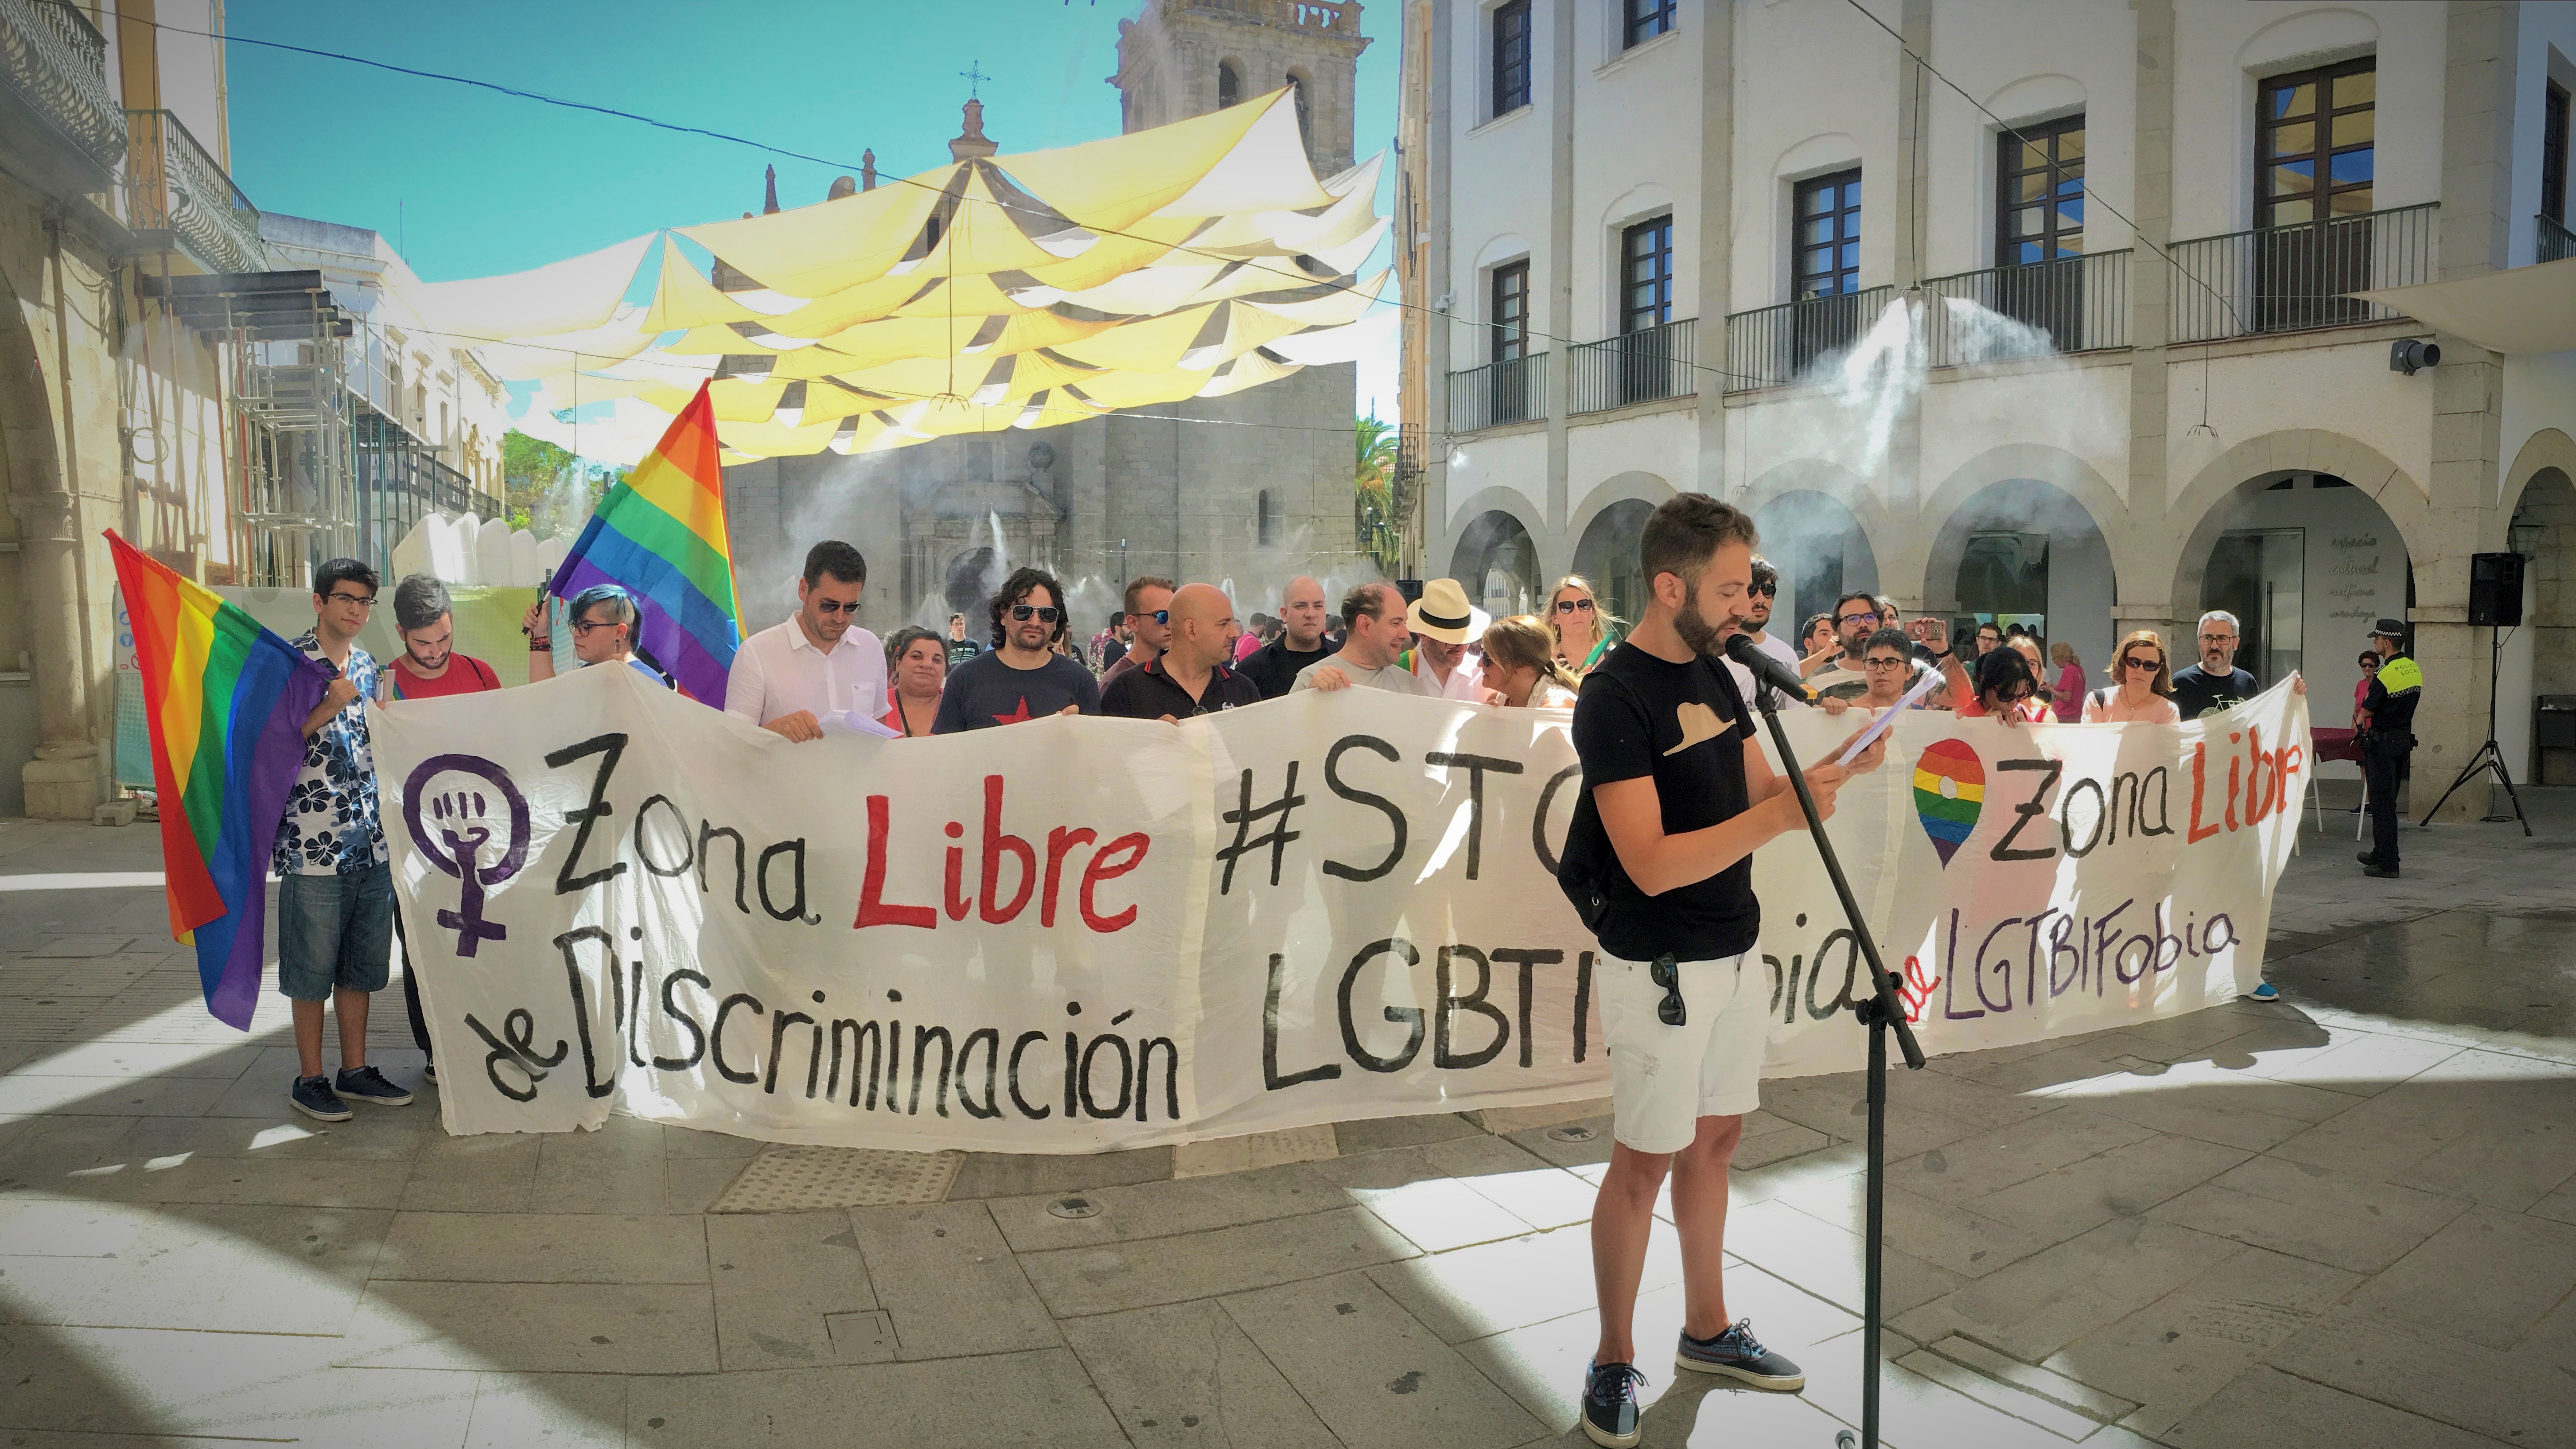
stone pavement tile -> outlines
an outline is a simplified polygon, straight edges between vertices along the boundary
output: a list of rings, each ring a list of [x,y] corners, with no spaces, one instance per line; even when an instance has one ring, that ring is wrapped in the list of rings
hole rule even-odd
[[[2061,1237],[2052,1231],[2027,1229],[1962,1205],[1949,1203],[1890,1186],[1884,1193],[1888,1245],[1965,1278],[1981,1277],[2050,1246]],[[1828,1223],[1859,1233],[1866,1221],[1865,1176],[1854,1174],[1802,1182],[1779,1194],[1779,1200]]]
[[[1758,1167],[1731,1171],[1729,1183],[1731,1208],[1766,1201],[1831,1181],[1857,1177],[1864,1169],[1866,1157],[1863,1144],[1847,1142]]]
[[[756,1156],[764,1144],[760,1141],[721,1132],[691,1129],[665,1123],[662,1127],[665,1160],[714,1159],[744,1161]]]
[[[0,1281],[6,1284],[6,1317],[17,1322],[101,1327],[235,1331],[244,1325],[246,1305],[254,1305],[258,1327],[289,1332],[336,1334],[345,1328],[375,1263],[392,1214],[319,1208],[204,1206],[164,1209],[115,1203],[26,1200],[0,1206]]]
[[[712,1272],[721,1360],[727,1370],[788,1367],[835,1362],[838,1357],[825,1321],[830,1314],[867,1312],[879,1305],[846,1211],[719,1215],[706,1218],[706,1249]]]
[[[402,1370],[348,1371],[325,1366],[325,1348],[312,1339],[264,1333],[211,1333],[140,1329],[10,1329],[8,1409],[11,1426],[95,1435],[207,1435],[221,1438],[359,1445],[461,1446],[475,1393],[473,1375]]]
[[[1053,1449],[1122,1449],[1129,1443],[1074,1356],[1062,1348],[951,1362],[902,1362],[743,1372],[708,1376],[658,1376],[630,1379],[625,1442],[636,1449],[679,1449],[763,1444],[833,1446],[837,1449],[911,1449],[925,1445],[991,1446],[1007,1443],[1044,1444]]]
[[[1375,1267],[1368,1276],[1418,1320],[1448,1342],[1461,1343],[1590,1309],[1595,1303],[1589,1226],[1575,1226]],[[1668,1229],[1651,1234],[1641,1282],[1647,1292],[1682,1281],[1678,1237]]]
[[[537,1134],[486,1134],[454,1138],[441,1133],[424,1142],[399,1204],[404,1211],[527,1212],[533,1208],[535,1174],[544,1137]]]
[[[2569,1284],[2576,1283],[2576,1227],[2481,1207],[2458,1217],[2351,1296],[2349,1309],[2408,1327],[2433,1340],[2456,1337],[2499,1350],[2513,1348],[2540,1319],[2567,1297]]]
[[[1944,1201],[1968,1202],[2074,1162],[2154,1136],[2148,1128],[2076,1107],[2065,1107],[2005,1127],[1989,1129],[1909,1158],[1897,1159],[1892,1151],[1887,1181],[1908,1190]]]
[[[1726,1235],[1728,1252],[1780,1276],[1828,1302],[1856,1312],[1861,1304],[1863,1284],[1862,1237],[1855,1227],[1848,1227],[1802,1212],[1783,1200],[1730,1208]],[[1890,1316],[1950,1294],[1969,1279],[1892,1247],[1883,1250],[1882,1303]]]
[[[2000,1125],[1973,1111],[1955,1111],[1943,1100],[1956,1080],[1927,1072],[1891,1089],[1886,1131],[1891,1161],[1939,1148]],[[1811,1133],[1799,1150],[1823,1145],[1815,1136],[1854,1141],[1864,1136],[1867,1128],[1865,1091],[1858,1077],[1843,1076],[1796,1079],[1804,1089],[1797,1098],[1773,1089],[1783,1084],[1765,1083],[1765,1107]],[[1921,1103],[1905,1100],[1907,1094],[1919,1090],[1924,1094]],[[2015,1114],[2014,1121],[2049,1109],[2043,1104],[2032,1112]],[[1970,1082],[1968,1092],[1993,1092]],[[1933,1079],[1932,1087],[1920,1086],[1925,1078]]]
[[[1431,1331],[1408,1315],[1363,1273],[1346,1273],[1250,1292],[1223,1300],[1224,1308],[1343,1445],[1358,1449],[1479,1449],[1526,1443],[1559,1427],[1539,1422]]]
[[[710,1277],[706,1236],[699,1219],[667,1216],[618,1217],[609,1215],[404,1212],[396,1216],[374,1273],[375,1279],[511,1283],[707,1283]]]
[[[206,1116],[273,1117],[291,1113],[287,1098],[300,1069],[297,1053],[291,1046],[267,1048],[208,1105]],[[435,1115],[435,1092],[420,1082],[421,1054],[415,1049],[371,1046],[367,1059],[396,1084],[414,1092],[416,1101],[407,1108],[372,1108],[359,1104],[353,1109],[361,1112],[373,1110]],[[327,1023],[322,1068],[327,1075],[337,1073],[340,1062],[334,1027]],[[381,1035],[382,1025],[371,1025],[371,1034]]]
[[[2266,1367],[2254,1369],[2225,1386],[2164,1437],[2179,1449],[2349,1449],[2362,1445],[2404,1446],[2408,1449],[2494,1449],[2494,1440],[2392,1407],[2374,1398],[2358,1396]]]
[[[1352,1208],[1171,1237],[1021,1255],[1018,1264],[1049,1309],[1060,1318],[1219,1296],[1415,1256],[1416,1246],[1367,1211]]]
[[[1607,1115],[1611,1108],[1610,1098],[1602,1097],[1518,1107],[1490,1108],[1466,1114],[1488,1133],[1499,1136]]]
[[[2056,1425],[2070,1420],[2064,1410],[1999,1381],[1971,1376],[1951,1365],[1942,1373],[1977,1389],[1977,1397],[1890,1360],[1881,1368],[1882,1441],[1893,1449],[2063,1449],[2068,1440],[2052,1428],[2010,1411],[2015,1408]],[[1846,1424],[1858,1424],[1860,1410],[1862,1366],[1858,1330],[1795,1356],[1809,1376],[1803,1398]],[[2115,1449],[2121,1440],[2103,1438],[2110,1430],[2098,1429],[2082,1441],[2090,1449]],[[1914,1357],[1902,1338],[1891,1338],[1882,1348],[1889,1360]]]
[[[2030,1093],[2123,1071],[2123,1044],[2104,1040],[2102,1035],[2077,1039],[2054,1050],[2010,1060],[1988,1060],[1988,1053],[1972,1053],[1968,1062],[1953,1060],[1947,1069],[1951,1074],[2009,1093]]]
[[[2541,1198],[2576,1169],[2576,1132],[2567,1125],[2576,1109],[2576,1084],[2553,1063],[2496,1053],[2464,1051],[2447,1063],[2271,1150],[2274,1156],[2340,1169],[2518,1211]],[[2500,1079],[2473,1079],[2467,1071],[2493,1069]]]
[[[720,1158],[666,1158],[664,1170],[663,1212],[676,1215],[705,1214],[742,1173],[747,1163],[746,1159]]]
[[[2463,1199],[2443,1197],[2341,1171],[2259,1155],[2205,1184],[2149,1210],[2150,1217],[2362,1274],[2377,1273],[2394,1263],[2472,1205]]]
[[[710,1291],[705,1285],[566,1283],[481,1283],[371,1281],[343,1342],[329,1350],[340,1367],[480,1370],[504,1365],[515,1371],[662,1374],[712,1372],[719,1365]]]
[[[95,999],[46,997],[30,994],[26,995],[0,995],[0,1040],[56,1045],[88,1038],[82,1026],[101,1006]]]
[[[1172,1148],[1158,1147],[1096,1154],[1014,1154],[968,1153],[948,1194],[951,1201],[1061,1193],[1172,1179]]]
[[[396,1161],[189,1156],[134,1161],[119,1159],[113,1172],[103,1163],[80,1185],[84,1195],[133,1203],[231,1203],[391,1209],[399,1203],[411,1165]]]
[[[1064,1325],[1068,1341],[1128,1437],[1139,1446],[1220,1444],[1255,1449],[1335,1449],[1336,1441],[1281,1374],[1216,1302],[1196,1302],[1082,1318]]]
[[[19,956],[33,960],[66,960],[108,957],[124,951],[137,939],[130,933],[108,934],[56,933],[35,937],[17,948]]]
[[[1330,1123],[1173,1145],[1173,1177],[1179,1179],[1248,1171],[1290,1163],[1326,1160],[1339,1155],[1338,1142]]]
[[[121,1076],[200,1077],[228,1081],[239,1077],[261,1053],[259,1048],[246,1045],[211,1050],[168,1044],[90,1041],[55,1049],[31,1049],[26,1061],[6,1067],[13,1074],[52,1076]]]
[[[1431,1113],[1338,1123],[1335,1130],[1340,1152],[1344,1157],[1392,1148],[1412,1146],[1478,1133],[1482,1129],[1462,1115],[1451,1113]]]
[[[1048,1207],[1069,1195],[1062,1193],[991,1200],[986,1206],[1015,1251],[1026,1252],[1180,1235],[1240,1224],[1320,1212],[1347,1206],[1350,1198],[1308,1164],[1291,1164],[1231,1174],[1102,1188],[1075,1193],[1100,1208],[1093,1217],[1070,1219],[1051,1214]]]
[[[2572,1177],[2525,1211],[2531,1215],[2565,1223],[2576,1224],[2576,1175]]]
[[[1580,1127],[1589,1129],[1592,1135],[1580,1140],[1562,1140],[1549,1136],[1552,1127],[1517,1129],[1504,1134],[1504,1138],[1546,1161],[1561,1167],[1572,1167],[1607,1162],[1613,1145],[1613,1119],[1608,1113],[1552,1125],[1556,1127]],[[1791,1126],[1775,1118],[1767,1118],[1767,1124],[1774,1128]],[[1754,1119],[1765,1117],[1761,1112],[1748,1116],[1747,1130],[1749,1134]]]
[[[2147,1218],[2121,1218],[1974,1281],[1934,1301],[1892,1315],[1891,1326],[1920,1342],[1929,1343],[1956,1332],[2029,1363],[2040,1363],[2078,1339],[2155,1301],[2238,1251],[2225,1240]]]
[[[1890,1367],[1953,1392],[1978,1404],[2040,1428],[2069,1441],[2083,1438],[2101,1426],[2102,1420],[2078,1412],[2050,1398],[1923,1348],[1898,1357]],[[1929,1389],[1910,1395],[1907,1407],[1920,1413]]]
[[[1597,1185],[1527,1153],[1525,1149],[1502,1139],[1493,1139],[1489,1147],[1471,1155],[1459,1150],[1471,1145],[1463,1138],[1457,1142],[1437,1144],[1425,1150],[1433,1164],[1451,1172],[1458,1181],[1534,1227],[1544,1229],[1589,1222],[1598,1193]]]
[[[1427,1253],[1510,1237],[1532,1231],[1533,1225],[1433,1164],[1423,1147],[1383,1151],[1316,1165],[1318,1173]],[[1518,1153],[1511,1144],[1481,1135],[1458,1141],[1467,1146],[1489,1145]]]
[[[2080,1414],[2098,1425],[2118,1422],[2140,1407],[2133,1401],[2099,1391],[2051,1369],[2025,1364],[1961,1336],[1952,1335],[1932,1345],[1925,1351],[1972,1370],[1986,1378],[2001,1381]]]
[[[2137,1215],[2246,1161],[2252,1153],[2188,1138],[2158,1135],[2126,1144],[1978,1198],[1970,1205],[1985,1215],[2058,1238],[2071,1237],[2112,1218]]]
[[[1058,1347],[1063,1343],[1047,1309],[1023,1273],[984,1203],[951,1202],[937,1205],[854,1209],[848,1215],[879,1306],[889,1311],[904,1359],[944,1358]]]
[[[2132,1055],[2149,1060],[2169,1063],[2207,1055],[2221,1043],[2245,1033],[2260,1022],[2234,1011],[2210,1009],[2157,1019],[2121,1028],[2090,1039],[2109,1049],[2108,1055]]]
[[[2269,1350],[2296,1334],[2362,1280],[2355,1274],[2260,1249],[2247,1249],[2226,1257],[2224,1264],[2124,1318],[2081,1337],[2047,1360],[2046,1367],[2081,1383],[2137,1402],[2139,1409],[2119,1422],[2149,1436],[2162,1436],[2232,1380],[2264,1361]]]
[[[623,1449],[630,1380],[610,1374],[532,1374],[492,1372],[478,1375],[463,1449]]]
[[[229,1083],[218,1079],[150,1076],[30,1075],[13,1074],[0,1078],[0,1115],[196,1116],[205,1114],[228,1089]],[[282,1103],[286,1088],[282,1083],[277,1090]]]
[[[2438,1065],[2463,1050],[2458,1044],[2389,1033],[2336,1031],[2332,1046],[2259,1052],[2254,1073],[2268,1079],[2370,1096]]]
[[[2273,1367],[2434,1419],[2475,1430],[2510,1444],[2565,1444],[2576,1437],[2576,1380],[2576,1302],[2562,1304],[2510,1349],[2500,1350],[2457,1338],[2435,1338],[2441,1352],[2426,1353],[2427,1339],[2410,1325],[2352,1303],[2337,1306],[2269,1356]]]
[[[87,997],[107,1001],[123,995],[152,973],[158,958],[115,955],[81,961],[75,966],[52,960],[31,960],[26,963],[40,974],[34,989],[40,995],[63,997]]]
[[[2077,1104],[2088,1110],[2159,1131],[2256,1153],[2307,1131],[2313,1124],[2354,1106],[2352,1097],[2320,1088],[2268,1082],[2251,1082],[2241,1073],[2227,1074],[2205,1062],[2169,1067],[2159,1073],[2104,1080],[2061,1089],[2044,1100]],[[2308,1093],[2322,1102],[2289,1102],[2285,1096]],[[2293,1115],[2287,1107],[2312,1111],[2322,1104],[2328,1109],[2315,1115]]]
[[[539,1212],[656,1213],[667,1211],[661,1125],[628,1117],[612,1116],[598,1129],[542,1134],[529,1205]]]
[[[139,1161],[185,1154],[195,1157],[355,1161],[406,1163],[417,1158],[426,1142],[439,1133],[434,1115],[404,1110],[361,1112],[345,1123],[321,1124],[294,1114],[282,1109],[268,1120],[233,1117],[143,1117],[109,1146],[108,1160]]]

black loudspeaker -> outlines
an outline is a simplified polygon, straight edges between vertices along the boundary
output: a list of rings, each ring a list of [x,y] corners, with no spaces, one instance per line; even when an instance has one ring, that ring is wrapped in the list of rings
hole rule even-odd
[[[2518,553],[2477,553],[2472,556],[2467,623],[2472,626],[2511,628],[2522,623],[2525,568],[2525,557]]]

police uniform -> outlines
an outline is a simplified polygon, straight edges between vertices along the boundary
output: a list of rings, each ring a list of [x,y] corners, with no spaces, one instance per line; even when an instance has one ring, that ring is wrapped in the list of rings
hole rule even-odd
[[[2372,832],[2372,848],[2363,863],[2393,873],[2399,868],[2399,819],[2396,802],[2398,783],[2415,743],[2411,724],[2421,697],[2423,675],[2419,665],[2401,649],[2385,658],[2365,694],[2363,707],[2370,717],[2370,727],[2360,735],[2361,762],[2365,778]],[[2380,619],[2375,626],[2376,635],[2403,639],[2403,623],[2393,619]]]

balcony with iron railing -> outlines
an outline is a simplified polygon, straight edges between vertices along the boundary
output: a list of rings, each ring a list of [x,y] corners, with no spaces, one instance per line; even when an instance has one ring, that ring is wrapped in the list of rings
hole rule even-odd
[[[2170,341],[2181,343],[2369,324],[2398,318],[2396,310],[2349,296],[2353,292],[2426,283],[2436,276],[2439,204],[2426,204],[2176,242],[2169,248],[2172,259]]]
[[[1606,411],[1639,403],[1695,396],[1697,388],[1696,318],[1659,324],[1569,349],[1573,368],[1571,412],[1578,415]]]
[[[126,124],[105,71],[107,39],[76,7],[56,0],[0,0],[0,148],[25,160],[42,180],[77,196],[106,191],[127,148]]]
[[[1518,357],[1447,375],[1448,433],[1470,434],[1491,428],[1542,420],[1546,417],[1546,353]]]
[[[1727,318],[1725,390],[1730,393],[1791,385],[1822,360],[1848,350],[1874,326],[1894,297],[1893,287],[1881,286],[1855,292],[1806,299],[1733,314]]]
[[[2122,250],[1988,269],[1925,280],[1927,302],[1921,322],[1928,366],[1939,368],[2023,358],[2116,349],[2129,345],[2129,251]]]
[[[2576,233],[2557,220],[2545,215],[2537,215],[2535,219],[2537,231],[2536,264],[2564,260],[2576,255]]]
[[[167,233],[187,256],[211,273],[240,273],[265,269],[266,251],[259,234],[259,214],[231,178],[172,113],[165,110],[128,110],[124,114],[127,125],[126,178],[127,226],[140,233]]]

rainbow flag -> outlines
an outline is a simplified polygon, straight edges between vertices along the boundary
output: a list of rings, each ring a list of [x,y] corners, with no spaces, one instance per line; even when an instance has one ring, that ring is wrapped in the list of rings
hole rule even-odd
[[[173,937],[194,944],[209,1012],[233,1027],[248,1030],[262,976],[266,884],[271,854],[290,788],[305,757],[304,722],[322,700],[328,671],[234,605],[140,553],[111,531],[107,533],[130,622],[145,696]]]
[[[683,692],[722,709],[730,666],[740,641],[715,420],[707,385],[703,384],[692,401],[679,412],[657,445],[601,502],[550,582],[549,593],[566,600],[599,583],[619,584],[635,597],[639,612],[636,652],[671,677]]]

